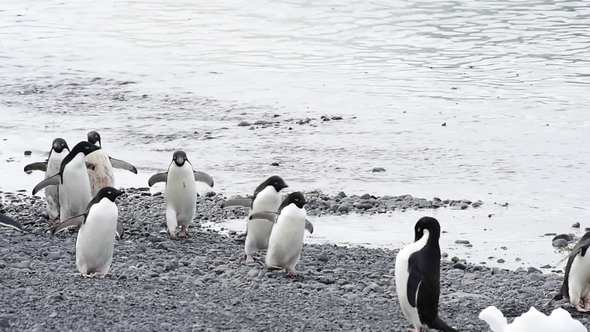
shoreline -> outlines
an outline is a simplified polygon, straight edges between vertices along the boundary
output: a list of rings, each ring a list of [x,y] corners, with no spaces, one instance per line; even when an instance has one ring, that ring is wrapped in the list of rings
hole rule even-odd
[[[250,331],[315,330],[406,331],[410,326],[401,312],[393,279],[396,249],[371,249],[360,246],[340,246],[332,244],[304,244],[302,257],[296,268],[301,275],[295,278],[286,278],[283,271],[267,271],[260,261],[262,253],[255,253],[256,263],[245,264],[242,244],[238,239],[199,226],[197,221],[189,228],[190,238],[174,241],[161,231],[165,221],[162,195],[148,196],[138,191],[127,194],[118,200],[119,217],[126,227],[125,237],[116,241],[112,267],[106,279],[85,279],[77,272],[75,264],[75,233],[51,236],[42,211],[44,201],[37,197],[24,198],[25,204],[4,204],[3,209],[23,222],[26,232],[0,228],[0,272],[0,298],[5,305],[0,310],[0,324],[10,325],[7,331],[82,330],[136,331],[161,330],[212,331],[225,330]],[[443,260],[441,264],[441,298],[439,307],[441,318],[462,331],[489,331],[487,325],[478,318],[479,311],[493,304],[509,319],[525,312],[532,306],[547,314],[555,307],[562,306],[585,325],[590,326],[590,318],[576,312],[567,302],[553,302],[550,307],[543,307],[560,287],[562,277],[554,273],[545,274],[535,268],[511,270]],[[228,214],[228,210],[208,213],[198,207],[196,220],[207,220],[217,213]],[[212,197],[199,196],[200,207],[216,203]]]

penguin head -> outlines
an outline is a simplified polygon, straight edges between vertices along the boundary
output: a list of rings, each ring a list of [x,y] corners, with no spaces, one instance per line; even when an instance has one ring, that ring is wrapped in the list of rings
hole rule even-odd
[[[69,152],[69,148],[66,141],[62,138],[55,138],[52,144],[52,150],[56,152],[56,153],[60,153],[65,149],[67,149]]]
[[[72,149],[70,153],[78,154],[79,153],[83,153],[87,155],[97,150],[102,149],[98,146],[90,143],[91,142],[85,141],[81,141]]]
[[[288,195],[282,203],[279,209],[280,210],[281,210],[285,207],[291,204],[295,204],[298,208],[302,209],[307,202],[306,202],[305,198],[301,192],[293,192]]]
[[[116,198],[123,194],[125,192],[116,189],[112,187],[102,187],[96,195],[99,199],[106,198],[113,202],[114,202]]]
[[[173,155],[173,161],[178,167],[182,167],[188,160],[186,153],[183,151],[176,151]]]
[[[436,218],[428,217],[423,217],[419,219],[415,226],[415,242],[422,238],[425,230],[428,231],[430,238],[438,239],[440,235],[440,225]]]
[[[268,178],[268,179],[263,182],[261,190],[269,186],[270,186],[274,187],[277,192],[279,192],[283,189],[288,187],[288,186],[282,178],[278,176],[275,175]]]
[[[101,147],[101,138],[99,133],[95,131],[90,131],[87,135],[88,142],[89,142],[98,146]]]

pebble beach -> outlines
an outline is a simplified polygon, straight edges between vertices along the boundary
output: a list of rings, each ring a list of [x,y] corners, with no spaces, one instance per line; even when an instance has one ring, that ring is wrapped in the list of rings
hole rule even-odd
[[[263,252],[255,255],[256,262],[245,264],[242,233],[225,235],[200,225],[208,221],[225,218],[244,218],[248,211],[237,208],[221,210],[218,205],[226,198],[212,192],[198,197],[197,216],[189,231],[191,238],[172,241],[165,231],[164,196],[130,188],[118,200],[119,219],[125,226],[125,235],[116,242],[112,267],[106,279],[81,277],[75,266],[75,232],[51,235],[45,215],[43,198],[20,194],[6,194],[2,211],[23,224],[24,232],[0,228],[0,329],[7,331],[260,331],[406,331],[410,326],[402,314],[397,298],[394,280],[394,267],[397,250],[337,246],[332,244],[305,244],[296,277],[286,277],[284,271],[268,271],[263,264]],[[479,312],[491,304],[499,308],[509,320],[524,313],[532,306],[546,314],[561,305],[585,325],[590,327],[590,318],[575,311],[569,304],[562,301],[545,306],[562,284],[562,274],[545,273],[534,267],[512,270],[474,265],[457,257],[446,257],[441,264],[441,284],[440,317],[461,331],[490,331],[486,324],[478,318]],[[322,213],[337,213],[343,204],[350,204],[350,213],[360,213],[358,206],[362,200],[380,202],[398,199],[350,198],[307,193],[311,217],[320,221]],[[452,208],[456,205],[474,207],[463,200],[452,200],[440,199],[441,208]],[[346,202],[331,203],[324,197],[340,197]],[[374,203],[366,210],[383,208],[388,204]],[[405,195],[399,202],[415,202]],[[428,204],[439,202],[433,198]]]

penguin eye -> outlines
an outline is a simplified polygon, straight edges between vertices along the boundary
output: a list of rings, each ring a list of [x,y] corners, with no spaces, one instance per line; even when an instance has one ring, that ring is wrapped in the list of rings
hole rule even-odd
[[[112,192],[110,191],[106,192],[109,194],[112,194]]]
[[[87,147],[86,145],[85,149],[89,149],[88,145]]]

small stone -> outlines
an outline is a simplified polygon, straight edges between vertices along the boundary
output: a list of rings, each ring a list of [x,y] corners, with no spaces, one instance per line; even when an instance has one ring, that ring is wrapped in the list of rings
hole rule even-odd
[[[269,165],[273,166],[277,167],[275,166],[279,166],[281,165],[277,162],[273,162]]]
[[[469,244],[471,243],[467,240],[456,240],[455,243],[458,244]]]
[[[342,191],[338,193],[338,195],[340,198],[344,198],[348,196],[343,192]]]
[[[559,248],[567,246],[568,242],[564,239],[561,238],[554,240],[553,239],[552,244],[553,246]]]
[[[330,284],[334,284],[336,281],[334,277],[332,276],[321,276],[318,281],[321,283],[329,285]]]
[[[323,254],[321,255],[319,255],[317,259],[319,261],[324,262],[328,262],[329,259],[327,255]]]
[[[332,115],[331,120],[341,120],[344,119],[340,116],[333,116]]]
[[[341,203],[340,206],[337,207],[337,211],[340,212],[349,212],[350,208],[350,207],[347,203],[343,202],[345,203]]]
[[[501,258],[497,260],[497,263],[502,263],[500,264],[505,263],[505,260]]]
[[[32,153],[33,152],[29,150],[25,150],[27,151],[24,151],[24,155],[26,156],[30,156]]]
[[[380,167],[374,167],[372,170],[372,172],[385,172],[386,170],[384,168]]]
[[[0,318],[0,328],[8,328],[10,327],[10,323],[9,323],[8,319],[2,318]]]
[[[481,200],[478,200],[470,205],[475,208],[476,208],[484,204],[483,203]]]
[[[577,222],[573,224],[572,227],[575,228],[580,228],[580,224],[581,223]]]
[[[373,207],[373,203],[369,200],[364,199],[355,204],[356,208],[365,210],[369,209]]]
[[[57,260],[61,258],[61,256],[59,252],[51,252],[45,257],[49,260]]]
[[[452,267],[456,269],[463,270],[465,270],[467,268],[464,264],[460,263],[454,263]]]
[[[529,274],[538,273],[542,273],[542,271],[534,267],[529,267],[527,271]]]
[[[268,125],[272,124],[272,122],[264,120],[258,120],[254,122],[254,125]]]
[[[252,124],[247,121],[240,121],[242,122],[238,123],[238,126],[242,127],[251,126],[251,125]]]
[[[247,277],[257,277],[259,275],[259,271],[256,269],[250,269],[247,275],[249,276]]]
[[[179,268],[179,263],[176,261],[170,261],[165,264],[165,270],[168,271],[173,271]]]

